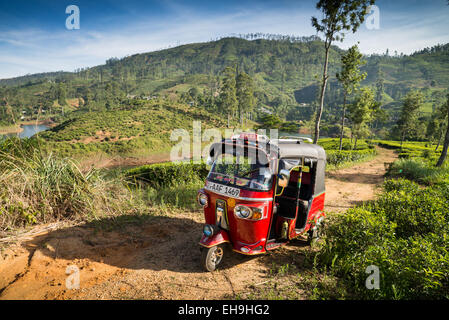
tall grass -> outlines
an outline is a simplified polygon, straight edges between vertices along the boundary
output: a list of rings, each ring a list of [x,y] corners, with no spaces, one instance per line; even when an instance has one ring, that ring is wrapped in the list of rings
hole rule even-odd
[[[414,159],[400,159],[394,162],[388,169],[387,174],[389,177],[398,178],[400,177],[415,181],[421,184],[429,185],[445,183],[449,183],[449,169],[447,166],[439,167],[435,167],[432,162],[421,158],[416,158]]]
[[[51,153],[43,153],[34,140],[27,141],[11,140],[3,142],[0,146],[0,233],[32,224],[52,222],[69,218],[72,221],[90,219],[105,215],[114,215],[132,211],[136,208],[130,202],[133,198],[131,192],[118,180],[105,180],[99,172],[93,169],[81,170],[76,162],[69,158],[61,158]]]

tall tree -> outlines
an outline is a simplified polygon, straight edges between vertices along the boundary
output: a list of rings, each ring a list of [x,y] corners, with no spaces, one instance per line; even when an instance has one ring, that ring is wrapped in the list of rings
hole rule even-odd
[[[235,77],[236,72],[235,68],[231,67],[226,67],[223,71],[224,77],[222,81],[221,91],[220,96],[221,106],[223,111],[227,114],[228,118],[228,128],[230,124],[229,121],[230,117],[235,115],[238,105],[236,93],[236,75]]]
[[[355,137],[354,150],[357,146],[358,139],[362,132],[365,127],[367,132],[366,122],[367,123],[372,120],[372,117],[374,112],[378,106],[378,102],[374,98],[374,93],[370,88],[364,87],[360,89],[360,92],[355,101],[355,102],[349,105],[349,117],[351,121],[352,125],[352,129]]]
[[[321,82],[319,106],[316,114],[314,136],[314,144],[318,141],[319,137],[321,117],[323,112],[324,104],[324,95],[328,79],[328,69],[329,51],[333,41],[343,41],[345,33],[343,32],[351,30],[354,34],[364,20],[369,5],[373,5],[376,0],[319,0],[315,7],[322,12],[322,19],[319,21],[316,17],[312,17],[312,25],[319,33],[323,33],[325,38],[324,44],[325,54],[323,72]]]
[[[447,94],[447,100],[441,107],[441,111],[445,112],[447,117],[448,124],[447,126],[445,138],[442,152],[438,160],[437,165],[439,168],[443,164],[447,156],[447,152],[449,147],[449,94]]]
[[[377,77],[376,86],[376,99],[378,102],[382,102],[382,98],[384,91],[384,82],[383,73],[381,69],[379,68]]]
[[[346,114],[346,105],[348,96],[355,90],[357,89],[361,81],[366,78],[366,72],[362,73],[360,71],[360,67],[367,62],[362,60],[363,55],[360,52],[357,45],[353,45],[341,58],[342,68],[340,72],[336,74],[337,79],[341,84],[343,88],[343,103],[341,123],[340,141],[339,150],[342,151],[342,145],[344,133],[345,120]]]
[[[418,111],[422,104],[424,98],[422,93],[417,90],[411,91],[404,97],[401,112],[400,117],[397,123],[397,126],[400,132],[401,138],[401,151],[402,149],[403,142],[409,132],[416,126]]]
[[[254,108],[256,101],[254,95],[254,87],[252,78],[244,72],[240,72],[237,77],[236,82],[236,94],[238,101],[238,107],[240,116],[241,124],[243,125],[244,114],[248,112],[252,112]]]

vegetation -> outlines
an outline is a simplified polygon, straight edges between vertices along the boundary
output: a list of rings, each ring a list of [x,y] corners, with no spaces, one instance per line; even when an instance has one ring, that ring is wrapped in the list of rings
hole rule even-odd
[[[327,267],[331,273],[343,278],[346,284],[355,297],[369,299],[447,299],[449,273],[448,220],[447,188],[436,188],[428,187],[424,190],[414,183],[407,180],[390,180],[385,183],[384,192],[377,200],[370,204],[349,210],[343,215],[335,216],[326,231],[326,239],[323,247],[318,254],[321,265]],[[367,278],[366,268],[372,264],[380,269],[380,289],[367,290],[365,283]]]
[[[324,242],[315,257],[322,271],[341,280],[344,287],[344,296],[368,299],[447,299],[449,286],[449,231],[448,198],[449,172],[446,166],[436,167],[431,159],[417,156],[412,159],[400,159],[392,164],[386,173],[391,179],[384,183],[383,192],[375,201],[350,209],[343,215],[332,215],[326,227]],[[380,272],[380,289],[367,290],[366,283],[367,275],[366,268],[372,265],[377,266]],[[401,146],[405,149],[426,155],[435,150],[424,145],[408,143]],[[401,142],[385,142],[381,144],[400,149]]]
[[[99,171],[92,169],[85,171],[81,171],[77,163],[70,159],[58,157],[51,153],[47,154],[40,149],[35,140],[25,140],[9,139],[2,142],[0,146],[0,234],[19,228],[39,223],[47,223],[62,220],[76,221],[93,219],[106,215],[115,215],[129,213],[139,206],[137,202],[132,206],[126,204],[133,199],[133,195],[118,181],[111,182],[106,180]]]
[[[174,128],[192,130],[192,122],[196,120],[202,122],[202,129],[216,127],[220,128],[226,126],[225,122],[218,116],[197,108],[192,108],[187,105],[161,100],[156,101],[136,100],[130,100],[122,107],[117,107],[111,110],[75,114],[67,120],[55,127],[39,134],[39,138],[42,139],[47,148],[66,156],[84,157],[100,152],[110,155],[120,155],[124,156],[153,154],[159,152],[169,152],[170,147],[176,142],[170,141],[171,132]]]
[[[358,49],[357,45],[355,45],[350,48],[346,54],[342,56],[341,60],[342,68],[341,72],[337,73],[336,76],[338,80],[342,85],[343,89],[343,101],[341,121],[340,142],[339,150],[342,151],[342,145],[344,136],[344,132],[346,112],[346,105],[348,97],[352,92],[357,90],[360,82],[361,81],[366,78],[366,73],[360,73],[360,66],[367,62],[361,60],[362,56]]]

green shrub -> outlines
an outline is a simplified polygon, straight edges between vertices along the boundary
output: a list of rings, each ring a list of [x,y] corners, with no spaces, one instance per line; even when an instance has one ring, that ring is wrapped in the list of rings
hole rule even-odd
[[[339,138],[325,138],[319,140],[318,143],[320,145],[326,150],[339,150],[340,140]],[[367,143],[365,140],[362,139],[357,142],[357,146],[356,150],[364,150],[369,148],[373,148],[373,146]],[[342,150],[352,150],[353,144],[354,143],[351,143],[350,139],[344,138],[343,141],[342,146]]]
[[[441,183],[445,183],[449,178],[449,169],[446,167],[435,167],[432,162],[425,160],[421,158],[415,159],[400,159],[396,161],[388,168],[387,172],[387,176],[394,178],[398,178],[400,177],[415,181],[422,184],[429,185]]]
[[[408,180],[387,180],[384,185],[384,193],[375,201],[364,206],[348,210],[346,214],[333,216],[325,228],[325,238],[323,246],[317,255],[318,261],[336,275],[343,279],[356,298],[371,299],[449,299],[449,193],[447,185],[423,188]],[[365,269],[371,265],[378,266],[380,273],[380,289],[367,289],[365,283],[368,276]]]
[[[137,180],[142,181],[148,184],[148,186],[155,188],[166,187],[180,185],[200,180],[198,179],[205,180],[209,171],[205,163],[196,163],[190,162],[172,163],[168,162],[166,163],[162,163],[146,165],[128,170],[126,176],[128,180]]]
[[[341,151],[335,150],[326,151],[327,160],[327,164],[337,166],[339,166],[347,162],[352,162],[359,161],[376,154],[376,149],[365,149],[363,150],[345,150]]]

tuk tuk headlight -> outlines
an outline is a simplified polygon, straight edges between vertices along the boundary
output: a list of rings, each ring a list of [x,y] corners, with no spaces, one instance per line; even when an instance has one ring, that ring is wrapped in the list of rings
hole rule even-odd
[[[199,192],[197,198],[198,202],[202,207],[206,207],[208,204],[208,196],[206,194]]]
[[[236,216],[243,219],[250,219],[253,213],[251,208],[243,205],[238,205],[234,208],[234,212]]]
[[[206,237],[210,237],[211,236],[214,234],[214,229],[212,225],[207,224],[205,225],[204,225],[203,229],[203,233]]]
[[[260,207],[251,207],[243,205],[237,205],[234,210],[235,215],[239,218],[243,219],[254,220],[260,220],[266,218],[267,216],[265,212],[265,208],[264,206]]]

